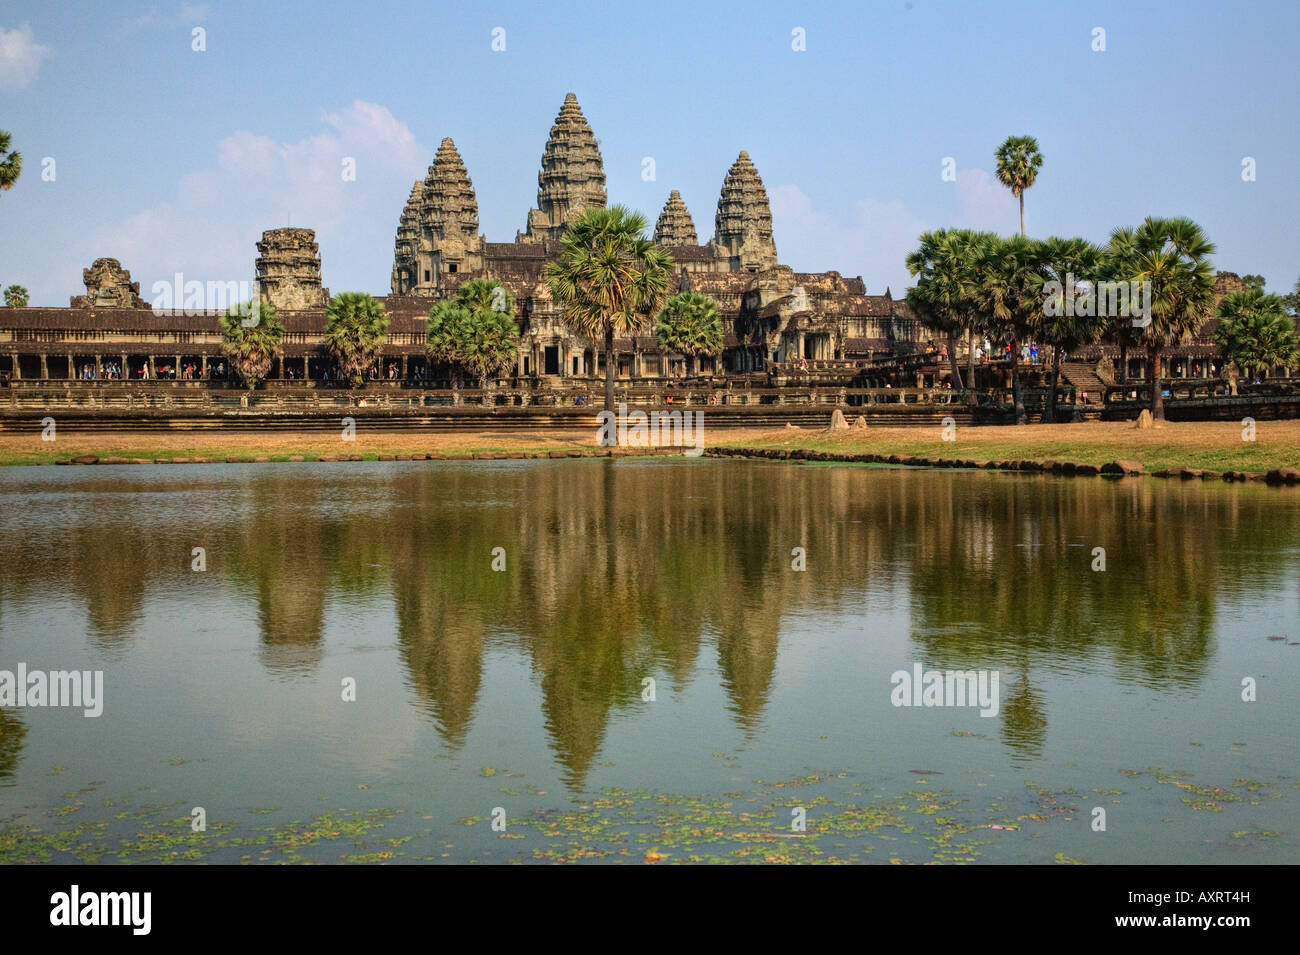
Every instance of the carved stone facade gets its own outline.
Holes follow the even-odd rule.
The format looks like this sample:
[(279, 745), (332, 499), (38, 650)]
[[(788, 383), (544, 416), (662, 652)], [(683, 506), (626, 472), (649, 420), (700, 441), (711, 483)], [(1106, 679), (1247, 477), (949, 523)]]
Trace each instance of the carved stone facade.
[(708, 245), (715, 259), (726, 262), (731, 270), (754, 272), (777, 265), (777, 254), (773, 238), (772, 219), (768, 197), (763, 183), (747, 151), (742, 150), (726, 176), (718, 202), (715, 220), (715, 235)]
[(672, 191), (657, 221), (653, 238), (656, 243), (667, 246), (677, 246), (698, 245), (698, 238), (692, 218), (677, 189)]
[(74, 308), (143, 308), (148, 306), (139, 294), (139, 283), (131, 281), (130, 272), (122, 268), (119, 261), (113, 258), (98, 258), (89, 269), (83, 270), (83, 279), (87, 294), (72, 297), (69, 305)]
[(543, 154), (538, 179), (538, 207), (528, 212), (526, 232), (517, 235), (517, 241), (530, 244), (560, 237), (567, 222), (588, 208), (605, 208), (607, 200), (606, 182), (601, 155), (591, 129), (573, 93), (568, 93), (549, 135)]
[[(574, 94), (569, 93), (551, 130), (538, 174), (538, 205), (528, 213), (527, 230), (508, 243), (487, 242), (478, 232), (478, 208), (469, 175), (451, 139), (444, 139), (426, 178), (415, 185), (399, 219), (392, 279), (393, 302), (447, 298), (468, 278), (485, 277), (502, 282), (516, 298), (521, 337), (518, 373), (530, 376), (586, 376), (599, 374), (599, 345), (570, 332), (560, 308), (551, 301), (544, 277), (545, 265), (558, 254), (565, 225), (584, 209), (606, 207), (607, 197), (600, 151)], [(718, 198), (714, 238), (702, 246), (692, 218), (679, 192), (673, 189), (658, 219), (653, 239), (671, 253), (676, 263), (671, 292), (694, 290), (712, 296), (722, 309), (728, 334), (722, 365), (735, 371), (762, 370), (765, 361), (791, 361), (800, 357), (841, 358), (877, 354), (916, 336), (916, 324), (902, 303), (888, 296), (868, 296), (861, 279), (844, 280), (835, 272), (799, 276), (777, 263), (770, 206), (764, 184), (747, 152), (742, 150), (726, 175)], [(616, 343), (620, 375), (667, 375), (681, 360), (659, 354), (650, 327)]]
[(270, 304), (280, 311), (288, 311), (323, 308), (329, 303), (329, 290), (322, 287), (320, 257), (314, 231), (309, 229), (286, 227), (263, 232), (262, 240), (257, 243), (259, 255), (255, 263), (257, 281), (259, 285), (261, 302)]

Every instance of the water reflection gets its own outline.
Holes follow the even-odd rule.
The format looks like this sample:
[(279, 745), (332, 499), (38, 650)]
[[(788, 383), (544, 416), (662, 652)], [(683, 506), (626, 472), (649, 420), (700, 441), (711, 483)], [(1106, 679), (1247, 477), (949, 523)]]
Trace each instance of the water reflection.
[[(396, 645), (414, 700), (450, 748), (462, 748), (476, 719), (490, 650), (526, 660), (541, 697), (541, 719), (568, 784), (579, 789), (599, 756), (614, 713), (639, 706), (643, 677), (655, 676), (661, 694), (686, 686), (715, 661), (730, 717), (747, 735), (761, 734), (792, 613), (823, 627), (866, 631), (882, 625), (874, 601), (886, 590), (904, 594), (913, 658), (933, 667), (1002, 669), (1002, 743), (1027, 757), (1041, 752), (1049, 723), (1045, 676), (1091, 669), (1163, 694), (1202, 681), (1215, 651), (1216, 593), (1264, 593), (1293, 570), (1292, 544), (1300, 535), (1300, 506), (1265, 488), (1136, 481), (1121, 484), (1034, 476), (906, 472), (735, 462), (605, 462), (277, 468), (205, 473), (207, 485), (193, 486), (171, 470), (115, 488), (115, 508), (82, 506), (65, 528), (76, 547), (25, 536), (22, 525), (0, 536), (0, 596), (29, 599), (69, 587), (84, 608), (91, 648), (125, 654), (151, 594), (193, 582), (188, 568), (190, 539), (208, 542), (210, 580), (256, 621), (260, 664), (281, 680), (317, 676), (335, 614), (380, 646)], [(42, 520), (58, 508), (28, 484), (0, 484), (9, 505), (7, 523)], [(23, 737), (16, 716), (0, 713), (0, 776), (11, 769)], [(170, 523), (183, 522), (194, 533), (133, 540), (129, 528)], [(807, 571), (791, 570), (794, 547), (807, 549)], [(1105, 549), (1106, 571), (1092, 570), (1097, 547)], [(505, 571), (491, 569), (496, 547), (504, 554)], [(81, 493), (93, 496), (110, 485), (101, 479)], [(905, 661), (879, 659), (883, 674)]]

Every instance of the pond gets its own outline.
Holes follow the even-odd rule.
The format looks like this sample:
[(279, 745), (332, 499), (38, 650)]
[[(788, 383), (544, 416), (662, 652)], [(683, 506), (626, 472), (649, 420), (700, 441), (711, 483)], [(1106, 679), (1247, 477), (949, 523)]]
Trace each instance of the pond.
[(1300, 692), (1300, 494), (1266, 486), (700, 459), (611, 459), (27, 468), (0, 470), (0, 674), (69, 671), (103, 674), (98, 717), (81, 708), (0, 697), (0, 861), (630, 862), (1292, 862), (1300, 845), (1295, 718)]

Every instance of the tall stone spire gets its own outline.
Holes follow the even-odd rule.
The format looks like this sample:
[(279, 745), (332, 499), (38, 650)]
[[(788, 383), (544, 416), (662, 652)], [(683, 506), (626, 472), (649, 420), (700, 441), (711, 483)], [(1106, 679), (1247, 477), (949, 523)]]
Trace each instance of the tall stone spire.
[(675, 246), (698, 245), (698, 238), (692, 218), (677, 189), (672, 191), (658, 219), (654, 233), (654, 241), (660, 245)]
[[(401, 294), (435, 295), (442, 286), (445, 275), (481, 271), (484, 239), (478, 232), (479, 225), (476, 195), (463, 161), (452, 139), (444, 138), (423, 181), (417, 183), (399, 222), (393, 279), (395, 292)], [(411, 252), (404, 258), (403, 253), (408, 246)]]
[(709, 245), (716, 259), (727, 264), (732, 271), (756, 271), (777, 265), (777, 255), (773, 238), (770, 205), (764, 185), (747, 151), (742, 150), (725, 178), (719, 198), (715, 220), (715, 234)]
[(517, 237), (520, 242), (533, 243), (560, 237), (568, 221), (588, 208), (604, 208), (607, 202), (606, 183), (601, 156), (592, 131), (573, 93), (568, 93), (552, 128), (543, 153), (538, 180), (538, 207), (529, 211), (526, 233)]
[(455, 236), (476, 237), (478, 233), (478, 210), (475, 192), (463, 161), (451, 138), (443, 138), (423, 184), (423, 194), (420, 206), (421, 225), (435, 239), (445, 240)]
[(400, 216), (395, 241), (395, 254), (391, 285), (392, 294), (406, 294), (415, 283), (417, 266), (416, 255), (419, 237), (419, 209), (423, 192), (423, 180), (416, 180), (412, 187), (408, 200)]

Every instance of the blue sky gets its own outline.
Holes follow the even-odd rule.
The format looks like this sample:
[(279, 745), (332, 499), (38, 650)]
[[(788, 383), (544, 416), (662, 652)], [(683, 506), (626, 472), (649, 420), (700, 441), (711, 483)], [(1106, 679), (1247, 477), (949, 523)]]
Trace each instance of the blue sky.
[[(922, 229), (964, 225), (1011, 233), (1019, 227), (1015, 201), (992, 177), (994, 148), (1009, 134), (1036, 135), (1046, 162), (1026, 201), (1030, 235), (1080, 235), (1095, 241), (1148, 215), (1187, 215), (1200, 223), (1218, 247), (1218, 268), (1266, 275), (1270, 290), (1288, 291), (1300, 276), (1296, 222), (1300, 203), (1300, 4), (1154, 3), (879, 3), (429, 4), (428, 3), (5, 3), (0, 9), (0, 123), (24, 158), (24, 175), (0, 200), (0, 284), (25, 284), (35, 305), (66, 305), (94, 257), (119, 257), (148, 298), (154, 281), (251, 279), (260, 231), (289, 223), (317, 229), (328, 288), (388, 293), (395, 225), (413, 181), (423, 175), (444, 135), (456, 140), (478, 194), (481, 229), (491, 241), (511, 241), (536, 200), (536, 175), (547, 134), (567, 91), (574, 91), (602, 147), (610, 197), (656, 217), (671, 189), (680, 189), (703, 241), (711, 235), (719, 186), (740, 149), (748, 149), (770, 192), (779, 259), (799, 270), (861, 274), (871, 292), (906, 287), (904, 258)], [(944, 157), (956, 161), (957, 182), (941, 178)], [(1256, 181), (1242, 181), (1243, 158), (1255, 159)], [(356, 181), (342, 181), (342, 160), (356, 161)], [(492, 51), (495, 27), (505, 28), (505, 51)], [(642, 180), (643, 158), (655, 160), (655, 181)], [(192, 50), (194, 28), (205, 30), (205, 51)], [(1105, 52), (1092, 50), (1096, 27), (1105, 29)], [(804, 30), (806, 50), (791, 49), (794, 29)]]

